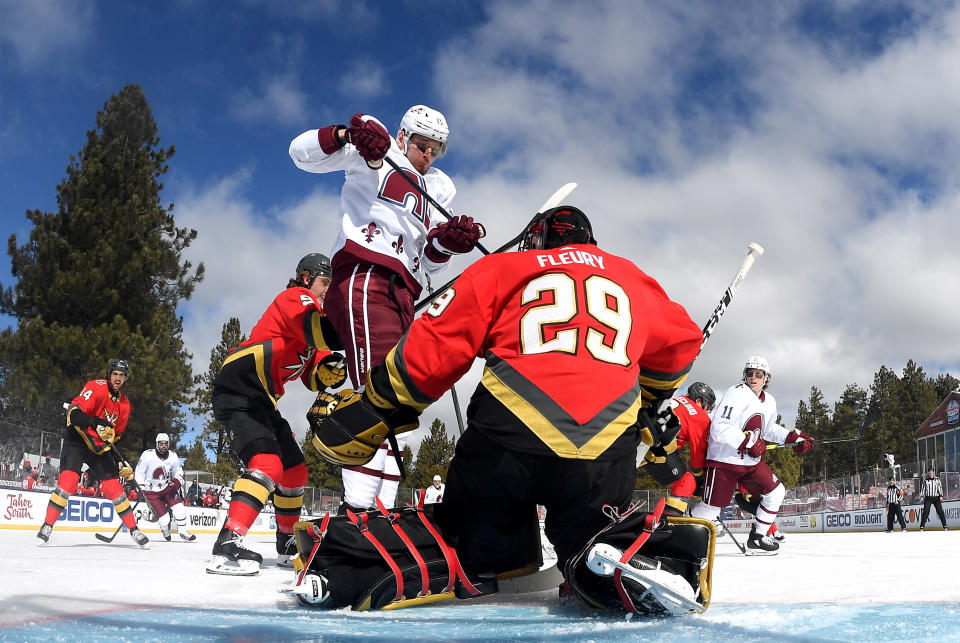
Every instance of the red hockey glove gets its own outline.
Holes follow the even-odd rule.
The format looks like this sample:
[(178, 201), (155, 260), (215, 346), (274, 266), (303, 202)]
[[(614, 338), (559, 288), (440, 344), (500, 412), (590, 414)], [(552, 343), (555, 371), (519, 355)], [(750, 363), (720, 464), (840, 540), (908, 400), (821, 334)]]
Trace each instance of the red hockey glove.
[(745, 437), (737, 451), (742, 455), (747, 454), (755, 458), (760, 458), (766, 450), (766, 443), (761, 439), (759, 430), (745, 432)]
[(815, 443), (814, 439), (806, 433), (796, 430), (790, 433), (789, 433), (784, 442), (785, 445), (794, 444), (793, 451), (798, 454), (802, 454), (813, 450)]
[(474, 222), (473, 217), (458, 215), (439, 225), (428, 233), (428, 240), (432, 248), (446, 255), (461, 254), (467, 253), (474, 249), (479, 241), (485, 234), (485, 230), (481, 224)]
[(390, 146), (390, 135), (382, 125), (371, 117), (358, 113), (351, 117), (350, 126), (346, 132), (346, 140), (355, 146), (362, 157), (372, 169), (379, 169), (382, 165), (382, 160)]

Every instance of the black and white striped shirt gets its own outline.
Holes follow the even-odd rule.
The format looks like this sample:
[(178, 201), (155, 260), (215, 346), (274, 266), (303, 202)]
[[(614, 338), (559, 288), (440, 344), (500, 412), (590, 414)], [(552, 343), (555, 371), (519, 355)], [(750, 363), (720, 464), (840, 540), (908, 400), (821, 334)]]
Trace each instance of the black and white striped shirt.
[(903, 496), (903, 493), (899, 487), (895, 484), (894, 484), (887, 487), (886, 490), (887, 504), (896, 504), (900, 502)]
[(923, 484), (921, 490), (921, 496), (925, 498), (928, 497), (942, 497), (943, 493), (942, 484), (939, 477), (929, 478), (930, 477), (923, 479)]

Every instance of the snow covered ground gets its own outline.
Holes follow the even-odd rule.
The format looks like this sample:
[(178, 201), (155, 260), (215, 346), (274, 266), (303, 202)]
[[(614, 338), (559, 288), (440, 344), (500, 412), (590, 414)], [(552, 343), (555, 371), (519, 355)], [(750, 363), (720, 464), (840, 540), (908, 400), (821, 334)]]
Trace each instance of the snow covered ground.
[(705, 614), (673, 618), (632, 620), (557, 606), (554, 592), (528, 595), (510, 600), (450, 601), (430, 607), (371, 613), (319, 610), (299, 606), (291, 595), (277, 591), (292, 579), (292, 572), (271, 566), (275, 559), (273, 536), (251, 536), (247, 542), (265, 556), (265, 567), (258, 577), (209, 576), (203, 569), (215, 536), (201, 533), (196, 543), (166, 542), (153, 533), (151, 551), (139, 550), (125, 532), (109, 545), (96, 540), (92, 533), (56, 532), (47, 548), (35, 547), (34, 530), (0, 530), (0, 641), (86, 640), (231, 640), (547, 640), (558, 641), (643, 639), (668, 641), (725, 639), (731, 641), (772, 640), (960, 640), (960, 578), (960, 533), (936, 531), (789, 534), (777, 557), (744, 557), (725, 535), (719, 540), (715, 562), (712, 606)]

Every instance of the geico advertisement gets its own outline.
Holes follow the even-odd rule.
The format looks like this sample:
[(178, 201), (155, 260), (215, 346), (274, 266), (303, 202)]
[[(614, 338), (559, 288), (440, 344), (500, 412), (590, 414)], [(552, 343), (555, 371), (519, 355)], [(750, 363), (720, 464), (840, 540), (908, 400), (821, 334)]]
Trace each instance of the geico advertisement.
[[(120, 527), (121, 523), (113, 503), (109, 499), (78, 496), (71, 496), (66, 507), (61, 513), (55, 525), (55, 529), (62, 530), (94, 531)], [(43, 523), (50, 496), (49, 492), (40, 492), (2, 488), (0, 492), (0, 528), (21, 528), (25, 526), (38, 527)], [(190, 531), (202, 533), (206, 531), (213, 533), (219, 530), (226, 516), (226, 510), (196, 507), (187, 507), (187, 524)], [(141, 529), (148, 532), (159, 529), (155, 516), (145, 501), (132, 503), (136, 520)], [(253, 533), (268, 533), (276, 530), (275, 514), (271, 513), (260, 513), (249, 530)]]

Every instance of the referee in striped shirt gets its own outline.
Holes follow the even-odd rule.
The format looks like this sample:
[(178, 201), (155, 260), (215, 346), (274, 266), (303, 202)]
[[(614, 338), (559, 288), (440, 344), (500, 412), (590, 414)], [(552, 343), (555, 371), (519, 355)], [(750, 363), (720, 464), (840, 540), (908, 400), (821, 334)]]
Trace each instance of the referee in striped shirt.
[(929, 516), (931, 505), (935, 507), (939, 518), (945, 531), (947, 528), (945, 516), (941, 501), (943, 493), (942, 484), (940, 479), (936, 474), (935, 467), (931, 467), (928, 471), (928, 477), (924, 479), (921, 489), (921, 494), (924, 499), (924, 503), (922, 512), (920, 530), (922, 531)]

